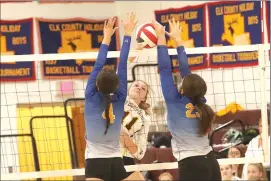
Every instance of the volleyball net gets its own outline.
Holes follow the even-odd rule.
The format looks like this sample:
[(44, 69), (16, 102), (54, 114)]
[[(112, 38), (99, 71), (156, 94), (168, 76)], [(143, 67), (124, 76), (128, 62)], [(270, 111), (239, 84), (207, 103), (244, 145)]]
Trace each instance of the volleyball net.
[[(27, 62), (35, 60), (35, 68), (37, 75), (37, 80), (29, 82), (15, 82), (1, 83), (1, 180), (29, 180), (33, 179), (60, 180), (77, 180), (84, 175), (85, 132), (84, 117), (84, 91), (86, 86), (87, 78), (79, 78), (75, 76), (56, 78), (51, 77), (43, 78), (41, 74), (43, 70), (42, 61), (55, 61), (96, 59), (98, 52), (84, 52), (80, 53), (44, 54), (22, 55), (1, 55), (1, 65), (13, 62)], [(192, 71), (203, 77), (207, 84), (208, 90), (206, 96), (207, 102), (219, 115), (211, 134), (209, 135), (210, 143), (218, 157), (219, 165), (262, 163), (268, 168), (270, 163), (270, 151), (268, 133), (268, 106), (270, 99), (270, 44), (212, 47), (186, 48), (187, 55), (205, 55), (207, 60), (211, 59), (213, 54), (232, 53), (251, 52), (255, 52), (258, 57), (258, 65), (250, 66), (241, 66), (234, 68), (226, 68), (204, 69)], [(147, 100), (151, 107), (151, 126), (148, 135), (147, 150), (144, 158), (135, 165), (125, 167), (127, 171), (139, 171), (143, 173), (162, 170), (175, 170), (179, 167), (172, 153), (171, 146), (160, 142), (161, 138), (169, 135), (166, 123), (166, 108), (162, 93), (157, 62), (157, 49), (146, 49), (141, 51), (131, 50), (129, 57), (135, 57), (128, 64), (128, 79), (129, 85), (136, 80), (144, 80), (150, 87), (150, 93)], [(250, 141), (259, 134), (257, 120), (262, 117), (262, 155), (237, 158), (227, 158), (229, 148), (242, 144), (247, 146)], [(181, 82), (180, 73), (174, 70), (173, 64), (173, 76), (176, 87)], [(108, 52), (108, 58), (118, 58), (120, 54), (119, 50)], [(173, 56), (177, 55), (176, 49), (169, 49), (169, 54)], [(69, 90), (62, 91), (68, 86)], [(246, 147), (241, 151), (246, 152)]]

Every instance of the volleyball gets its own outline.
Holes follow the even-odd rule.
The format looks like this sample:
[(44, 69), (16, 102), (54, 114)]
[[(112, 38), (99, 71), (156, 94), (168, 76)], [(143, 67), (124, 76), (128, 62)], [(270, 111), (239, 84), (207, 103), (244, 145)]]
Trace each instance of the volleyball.
[(156, 46), (157, 44), (157, 37), (155, 31), (155, 30), (152, 24), (148, 23), (147, 24), (143, 24), (139, 27), (137, 28), (136, 33), (136, 39), (139, 44), (144, 48), (152, 48)]

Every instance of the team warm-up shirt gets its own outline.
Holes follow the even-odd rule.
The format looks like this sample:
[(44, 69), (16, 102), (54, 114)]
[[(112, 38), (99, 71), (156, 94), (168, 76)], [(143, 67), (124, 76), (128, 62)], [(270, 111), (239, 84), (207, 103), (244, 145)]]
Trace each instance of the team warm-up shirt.
[(87, 141), (85, 156), (87, 158), (103, 158), (118, 157), (122, 157), (119, 141), (120, 141), (120, 134), (121, 124), (122, 118), (124, 114), (124, 105), (127, 95), (127, 61), (130, 48), (131, 37), (125, 36), (123, 40), (123, 44), (121, 49), (119, 65), (118, 66), (118, 74), (120, 82), (119, 86), (115, 93), (114, 92), (111, 98), (112, 100), (112, 106), (110, 109), (110, 114), (114, 114), (115, 118), (113, 123), (111, 123), (109, 127), (106, 135), (104, 135), (105, 130), (107, 121), (103, 118), (104, 106), (103, 95), (97, 90), (96, 83), (96, 78), (98, 74), (102, 69), (106, 61), (108, 50), (108, 45), (102, 44), (100, 48), (98, 56), (92, 72), (88, 80), (86, 89), (85, 94), (85, 109), (84, 113), (85, 117), (86, 137), (86, 143)]
[[(140, 160), (141, 159), (143, 158), (146, 151), (147, 145), (147, 139), (149, 130), (150, 122), (150, 116), (143, 109), (139, 108), (137, 104), (131, 99), (128, 97), (125, 103), (125, 105), (124, 109), (125, 113), (122, 121), (122, 125), (123, 129), (129, 136), (135, 144), (139, 147), (140, 151), (137, 153), (136, 158)], [(122, 150), (123, 156), (128, 157), (135, 158), (131, 154), (127, 149), (122, 147)]]
[[(188, 97), (182, 95), (178, 92), (177, 88), (174, 84), (172, 76), (171, 60), (169, 56), (168, 51), (166, 46), (157, 46), (158, 54), (158, 63), (159, 67), (162, 90), (165, 100), (167, 107), (167, 120), (168, 128), (172, 135), (172, 148), (174, 157), (179, 161), (185, 158), (193, 156), (205, 155), (209, 153), (212, 149), (209, 145), (209, 141), (207, 136), (201, 136), (199, 133), (200, 122), (196, 117), (196, 112), (193, 105)], [(179, 68), (182, 78), (191, 73), (188, 63), (188, 59), (185, 51), (183, 46), (177, 47), (179, 66)], [(202, 101), (206, 101), (204, 98)]]

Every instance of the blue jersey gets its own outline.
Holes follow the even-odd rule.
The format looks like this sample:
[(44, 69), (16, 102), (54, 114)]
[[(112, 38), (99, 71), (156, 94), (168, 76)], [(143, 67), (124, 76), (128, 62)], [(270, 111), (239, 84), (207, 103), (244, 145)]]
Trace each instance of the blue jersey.
[(105, 130), (107, 121), (103, 118), (104, 106), (103, 95), (97, 90), (96, 83), (96, 78), (98, 74), (102, 69), (106, 61), (108, 50), (108, 45), (102, 44), (100, 48), (98, 56), (92, 72), (88, 80), (85, 92), (85, 112), (84, 110), (86, 133), (86, 137), (87, 145), (85, 158), (97, 158), (116, 157), (120, 157), (122, 156), (119, 143), (120, 139), (120, 134), (121, 124), (122, 118), (124, 114), (124, 105), (127, 95), (127, 61), (130, 48), (131, 37), (125, 36), (123, 40), (123, 44), (121, 49), (119, 65), (118, 66), (118, 74), (120, 82), (117, 90), (112, 96), (112, 110), (115, 117), (114, 122), (110, 124), (106, 135), (104, 135)]
[[(160, 75), (162, 90), (166, 104), (167, 108), (167, 120), (168, 128), (172, 135), (172, 144), (173, 154), (178, 161), (188, 157), (200, 155), (205, 155), (213, 149), (209, 145), (209, 141), (207, 136), (202, 136), (199, 134), (200, 122), (197, 118), (195, 114), (200, 114), (195, 111), (194, 106), (189, 98), (179, 93), (176, 86), (173, 81), (172, 73), (171, 60), (169, 56), (168, 51), (166, 46), (158, 46), (158, 63)], [(179, 68), (182, 78), (191, 73), (188, 63), (188, 59), (183, 46), (177, 48), (179, 65)], [(202, 101), (206, 101), (204, 98)]]

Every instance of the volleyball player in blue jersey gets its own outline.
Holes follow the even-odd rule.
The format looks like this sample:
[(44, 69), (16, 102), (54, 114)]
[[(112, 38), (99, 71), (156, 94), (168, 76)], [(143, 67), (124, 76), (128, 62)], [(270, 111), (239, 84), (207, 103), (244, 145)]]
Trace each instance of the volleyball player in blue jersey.
[(176, 23), (175, 20), (169, 22), (171, 31), (168, 35), (175, 40), (177, 47), (179, 66), (181, 77), (183, 78), (180, 90), (173, 83), (171, 62), (166, 45), (165, 28), (157, 22), (153, 22), (158, 38), (158, 44), (157, 48), (158, 54), (158, 63), (160, 74), (161, 84), (163, 93), (167, 107), (168, 112), (167, 119), (168, 128), (172, 135), (172, 148), (173, 154), (178, 161), (179, 173), (180, 180), (221, 180), (220, 168), (211, 147), (207, 135), (211, 128), (215, 115), (215, 114), (211, 107), (204, 103), (206, 102), (204, 97), (207, 90), (207, 86), (204, 80), (199, 75), (191, 73), (188, 63), (188, 59), (181, 41), (181, 29), (178, 22)]
[(117, 28), (114, 28), (116, 18), (111, 18), (104, 24), (104, 38), (95, 64), (92, 72), (88, 80), (85, 92), (85, 110), (86, 142), (87, 143), (85, 155), (86, 161), (85, 175), (87, 180), (119, 181), (125, 179), (127, 175), (123, 162), (120, 147), (120, 134), (122, 118), (124, 114), (124, 105), (127, 95), (127, 61), (130, 48), (131, 39), (131, 35), (134, 30), (136, 24), (135, 19), (135, 14), (128, 14), (128, 18), (127, 22), (123, 22), (124, 32), (123, 44), (121, 49), (119, 65), (118, 66), (118, 73), (111, 69), (103, 67), (106, 61), (108, 50), (112, 36)]

